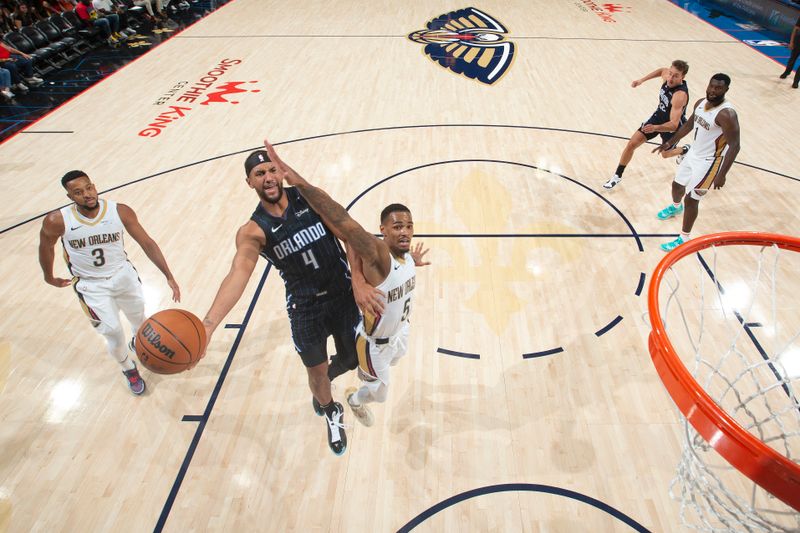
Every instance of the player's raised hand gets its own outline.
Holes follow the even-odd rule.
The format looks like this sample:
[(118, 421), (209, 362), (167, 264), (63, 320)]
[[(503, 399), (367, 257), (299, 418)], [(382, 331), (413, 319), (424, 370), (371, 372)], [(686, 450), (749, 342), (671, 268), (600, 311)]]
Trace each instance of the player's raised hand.
[(277, 167), (281, 178), (285, 180), (288, 185), (297, 185), (295, 178), (298, 177), (296, 173), (292, 171), (288, 165), (278, 156), (272, 144), (265, 138), (264, 145), (269, 158)]
[(424, 243), (420, 242), (413, 247), (410, 252), (416, 266), (426, 266), (432, 263), (423, 260), (424, 256), (431, 250), (427, 249), (424, 249)]

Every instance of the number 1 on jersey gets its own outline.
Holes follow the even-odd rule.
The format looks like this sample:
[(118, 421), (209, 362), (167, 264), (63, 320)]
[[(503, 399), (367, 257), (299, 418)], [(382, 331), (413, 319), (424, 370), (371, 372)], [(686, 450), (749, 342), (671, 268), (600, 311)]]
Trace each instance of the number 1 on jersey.
[(313, 269), (320, 269), (319, 265), (314, 255), (312, 250), (307, 250), (302, 252), (302, 256), (306, 265), (313, 265)]

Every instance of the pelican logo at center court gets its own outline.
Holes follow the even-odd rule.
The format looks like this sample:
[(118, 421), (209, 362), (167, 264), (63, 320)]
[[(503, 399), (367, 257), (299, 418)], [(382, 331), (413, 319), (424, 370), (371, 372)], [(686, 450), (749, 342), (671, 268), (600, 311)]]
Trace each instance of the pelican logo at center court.
[(423, 50), (425, 55), (440, 66), (454, 73), (463, 75), (484, 84), (492, 84), (500, 80), (510, 67), (514, 57), (515, 48), (514, 43), (504, 40), (508, 30), (493, 17), (475, 8), (470, 7), (451, 12), (433, 19), (427, 25), (427, 29), (413, 32), (407, 37), (412, 41), (426, 45)]

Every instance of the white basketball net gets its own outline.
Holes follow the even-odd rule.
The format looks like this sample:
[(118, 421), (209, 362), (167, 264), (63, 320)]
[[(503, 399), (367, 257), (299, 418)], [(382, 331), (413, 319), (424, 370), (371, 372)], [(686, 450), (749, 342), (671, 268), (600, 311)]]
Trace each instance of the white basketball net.
[[(800, 295), (796, 292), (800, 279), (800, 254), (771, 247), (741, 245), (710, 248), (677, 261), (663, 277), (659, 297), (665, 329), (671, 321), (670, 340), (686, 366), (700, 385), (723, 410), (753, 435), (795, 463), (800, 459), (800, 342)], [(761, 488), (730, 465), (682, 417), (684, 441), (682, 458), (670, 488), (670, 495), (681, 503), (681, 514), (684, 525), (696, 530), (718, 532), (741, 531), (800, 531), (800, 514)], [(781, 280), (792, 288), (787, 291), (778, 291)], [(685, 286), (679, 299), (682, 278)]]

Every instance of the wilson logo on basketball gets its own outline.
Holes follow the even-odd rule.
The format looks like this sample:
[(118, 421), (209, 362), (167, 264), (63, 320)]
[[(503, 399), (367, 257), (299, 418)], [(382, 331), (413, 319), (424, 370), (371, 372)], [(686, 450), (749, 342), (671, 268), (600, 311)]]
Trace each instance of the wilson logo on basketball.
[(169, 348), (161, 343), (161, 336), (151, 327), (149, 323), (145, 323), (140, 333), (140, 334), (155, 350), (171, 359), (175, 356), (175, 351)]
[(428, 22), (426, 30), (418, 30), (408, 35), (409, 39), (415, 42), (425, 44), (423, 51), (426, 56), (440, 66), (454, 73), (463, 75), (484, 84), (493, 84), (502, 78), (509, 68), (513, 60), (515, 48), (514, 43), (504, 40), (508, 30), (494, 18), (476, 8), (470, 7), (442, 15)]
[(179, 120), (183, 119), (198, 109), (195, 105), (208, 106), (212, 104), (240, 104), (240, 98), (232, 99), (232, 96), (248, 93), (259, 93), (260, 89), (242, 87), (246, 84), (256, 84), (258, 81), (229, 81), (218, 85), (219, 79), (226, 75), (231, 67), (242, 63), (241, 59), (223, 59), (213, 68), (194, 83), (184, 81), (178, 82), (164, 94), (155, 101), (154, 105), (161, 106), (168, 104), (174, 97), (176, 104), (167, 105), (167, 109), (158, 114), (147, 126), (138, 132), (138, 136), (151, 138), (158, 136), (168, 127)]
[(591, 0), (580, 0), (575, 2), (575, 5), (584, 12), (591, 12), (598, 16), (603, 22), (610, 23), (615, 23), (618, 21), (614, 18), (614, 14), (631, 12), (631, 8), (632, 7), (617, 3), (605, 3), (599, 4)]

